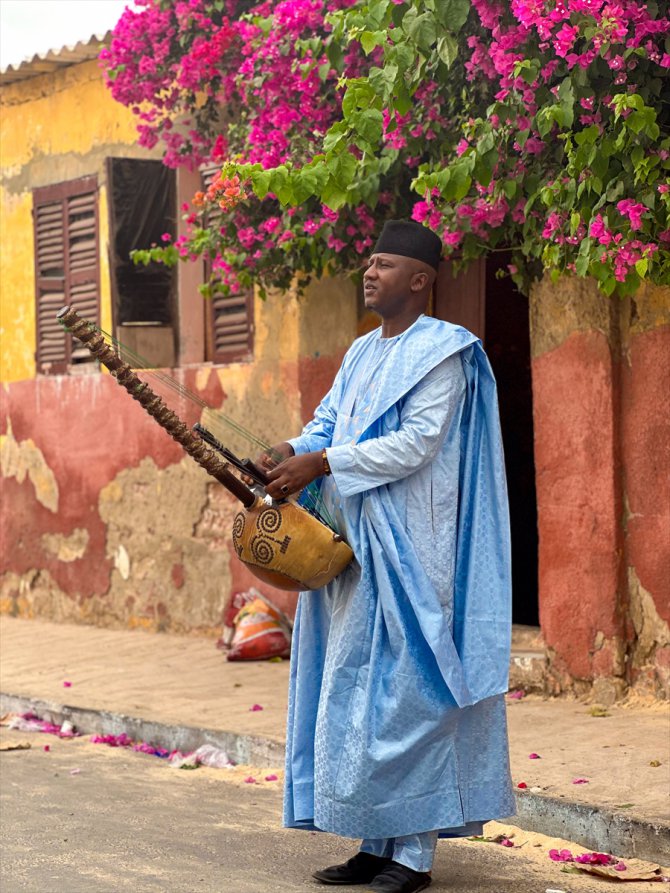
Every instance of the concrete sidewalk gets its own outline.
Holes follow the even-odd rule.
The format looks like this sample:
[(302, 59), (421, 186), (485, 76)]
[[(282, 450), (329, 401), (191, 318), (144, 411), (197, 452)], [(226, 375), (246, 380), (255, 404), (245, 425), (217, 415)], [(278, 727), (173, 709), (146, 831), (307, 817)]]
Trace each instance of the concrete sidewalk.
[[(209, 639), (132, 631), (111, 631), (92, 627), (21, 620), (0, 616), (0, 713), (30, 710), (58, 722), (68, 717), (82, 733), (121, 734), (187, 752), (206, 742), (223, 747), (236, 762), (277, 768), (282, 762), (289, 662), (228, 663)], [(520, 700), (508, 699), (512, 773), (515, 784), (524, 782), (528, 788), (517, 790), (517, 815), (513, 824), (621, 856), (637, 856), (670, 865), (670, 712), (667, 704), (629, 704), (607, 708), (608, 716), (593, 716), (587, 704), (574, 700), (546, 700), (530, 694)], [(530, 753), (540, 754), (540, 759), (529, 759)], [(578, 777), (588, 782), (573, 784)]]

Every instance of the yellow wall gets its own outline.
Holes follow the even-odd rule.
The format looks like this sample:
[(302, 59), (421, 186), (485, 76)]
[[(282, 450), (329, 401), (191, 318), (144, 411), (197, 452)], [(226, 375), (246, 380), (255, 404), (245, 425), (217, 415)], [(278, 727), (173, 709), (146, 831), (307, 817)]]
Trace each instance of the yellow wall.
[(139, 148), (133, 117), (125, 107), (114, 101), (105, 86), (97, 62), (93, 60), (0, 88), (0, 231), (2, 242), (0, 257), (0, 381), (7, 382), (35, 377), (35, 335), (34, 250), (32, 220), (32, 189), (86, 176), (97, 175), (99, 186), (101, 323), (108, 331), (111, 327), (111, 303), (108, 252), (109, 227), (105, 159), (111, 156), (153, 158), (161, 156)]

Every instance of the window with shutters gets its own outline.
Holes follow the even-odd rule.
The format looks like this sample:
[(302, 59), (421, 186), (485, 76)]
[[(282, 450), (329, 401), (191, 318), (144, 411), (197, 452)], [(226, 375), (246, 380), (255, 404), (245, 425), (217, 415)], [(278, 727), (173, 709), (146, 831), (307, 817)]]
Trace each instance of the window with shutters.
[(160, 263), (136, 264), (131, 258), (132, 249), (147, 248), (153, 244), (164, 244), (163, 234), (174, 235), (176, 210), (175, 172), (159, 161), (129, 158), (111, 157), (106, 160), (108, 183), (110, 231), (110, 266), (115, 334), (119, 341), (149, 366), (170, 367), (175, 364), (177, 335), (175, 327), (176, 270)]
[(33, 208), (35, 243), (37, 346), (36, 355), (38, 372), (45, 374), (59, 374), (95, 361), (86, 347), (63, 330), (55, 318), (58, 310), (65, 305), (73, 305), (85, 319), (99, 324), (99, 245), (98, 222), (98, 189), (96, 177), (88, 177), (33, 190)]
[[(249, 358), (253, 351), (254, 317), (253, 289), (227, 296), (217, 295), (206, 299), (208, 308), (205, 316), (206, 322), (206, 360), (216, 363), (228, 363)], [(206, 190), (220, 167), (207, 167), (201, 171), (203, 190)], [(215, 220), (216, 211), (210, 211), (208, 224)], [(205, 274), (208, 279), (212, 268), (206, 263)]]

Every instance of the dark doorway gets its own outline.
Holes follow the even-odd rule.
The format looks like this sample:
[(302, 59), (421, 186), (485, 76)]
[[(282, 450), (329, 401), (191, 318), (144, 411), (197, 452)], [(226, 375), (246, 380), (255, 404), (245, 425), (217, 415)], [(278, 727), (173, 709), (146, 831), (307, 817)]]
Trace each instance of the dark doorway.
[(504, 253), (497, 253), (471, 264), (467, 270), (454, 276), (449, 263), (442, 265), (436, 286), (434, 316), (465, 326), (482, 339), (498, 383), (499, 405), (509, 493), (512, 551), (513, 602), (513, 623), (539, 626), (537, 568), (538, 556), (537, 513), (535, 482), (528, 298), (520, 293), (507, 273), (508, 256)]

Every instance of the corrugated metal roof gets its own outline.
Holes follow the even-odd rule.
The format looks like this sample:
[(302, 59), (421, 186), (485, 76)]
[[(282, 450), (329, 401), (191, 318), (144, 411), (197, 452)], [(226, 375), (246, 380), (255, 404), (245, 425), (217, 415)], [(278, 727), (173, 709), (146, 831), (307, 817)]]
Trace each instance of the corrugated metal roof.
[(45, 53), (35, 54), (31, 59), (23, 61), (17, 65), (10, 65), (0, 71), (0, 85), (6, 85), (53, 72), (66, 67), (96, 58), (99, 54), (101, 45), (109, 40), (111, 32), (100, 35), (93, 34), (87, 41), (80, 41), (73, 45), (66, 45), (59, 49), (52, 49)]

